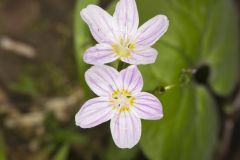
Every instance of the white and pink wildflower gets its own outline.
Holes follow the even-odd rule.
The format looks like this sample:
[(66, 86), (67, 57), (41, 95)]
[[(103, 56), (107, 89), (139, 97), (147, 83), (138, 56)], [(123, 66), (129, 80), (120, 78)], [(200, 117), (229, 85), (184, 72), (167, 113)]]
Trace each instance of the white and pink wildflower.
[(155, 49), (151, 47), (168, 29), (169, 22), (166, 16), (162, 15), (158, 15), (148, 21), (139, 28), (139, 17), (137, 7), (135, 0), (120, 0), (117, 5), (115, 12), (112, 16), (105, 11), (101, 8), (95, 5), (90, 5), (86, 8), (81, 11), (81, 16), (86, 23), (87, 23), (94, 38), (98, 43), (96, 46), (90, 48), (85, 52), (84, 56), (84, 60), (86, 63), (95, 65), (98, 64), (104, 64), (112, 62), (118, 59), (124, 62), (137, 65), (140, 64), (150, 64), (155, 62), (158, 53)]
[(163, 116), (162, 106), (160, 102), (156, 97), (151, 94), (145, 92), (141, 92), (143, 85), (143, 80), (141, 74), (138, 69), (135, 65), (130, 66), (127, 68), (119, 72), (115, 69), (109, 66), (103, 65), (98, 66), (93, 66), (86, 72), (85, 77), (87, 83), (93, 92), (100, 97), (88, 100), (81, 108), (75, 117), (76, 124), (82, 128), (89, 128), (94, 127), (109, 120), (110, 120), (110, 126), (113, 139), (116, 145), (120, 148), (131, 148), (136, 145), (139, 141), (141, 136), (141, 123), (140, 119), (153, 120), (157, 120), (162, 118)]

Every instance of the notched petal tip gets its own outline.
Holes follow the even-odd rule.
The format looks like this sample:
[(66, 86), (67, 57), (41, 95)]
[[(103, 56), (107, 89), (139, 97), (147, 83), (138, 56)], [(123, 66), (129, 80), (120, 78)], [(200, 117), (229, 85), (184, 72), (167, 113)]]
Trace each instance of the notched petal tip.
[(80, 15), (85, 22), (87, 23), (94, 38), (98, 43), (111, 43), (113, 40), (113, 27), (112, 29), (113, 20), (112, 16), (110, 14), (100, 7), (96, 5), (88, 5), (88, 6), (80, 11)]
[(88, 10), (88, 6), (86, 7), (81, 10), (80, 11), (80, 15), (84, 21), (85, 19), (85, 15), (87, 14)]
[(162, 35), (168, 30), (169, 24), (169, 20), (167, 16), (165, 15), (157, 15), (158, 18), (159, 16), (159, 18), (162, 22), (162, 29), (163, 27)]
[(139, 24), (139, 16), (137, 7), (136, 2), (135, 0), (121, 0), (117, 3), (116, 7), (115, 12), (113, 16), (116, 21), (117, 24), (120, 31), (123, 35), (127, 35), (132, 34), (136, 32)]
[(86, 5), (88, 6), (84, 8), (80, 11), (80, 15), (85, 22), (88, 23), (89, 20), (87, 20), (88, 15), (91, 14), (91, 10), (97, 7), (98, 8), (100, 8), (96, 5), (90, 5), (92, 4), (88, 5)]
[(81, 17), (83, 17), (84, 11), (86, 8), (84, 8), (81, 10), (80, 11), (79, 13)]

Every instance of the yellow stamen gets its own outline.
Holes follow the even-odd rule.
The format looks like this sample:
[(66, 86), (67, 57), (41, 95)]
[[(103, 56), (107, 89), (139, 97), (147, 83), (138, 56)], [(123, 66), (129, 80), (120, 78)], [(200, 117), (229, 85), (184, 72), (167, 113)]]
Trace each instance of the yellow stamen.
[(124, 38), (120, 38), (119, 41), (119, 43), (116, 43), (112, 45), (113, 52), (121, 57), (125, 58), (130, 56), (131, 55), (131, 51), (135, 49), (136, 47), (136, 45), (135, 44), (131, 42), (129, 38), (125, 39)]
[(126, 111), (130, 111), (129, 107), (123, 107), (118, 111), (121, 113)]
[(116, 90), (112, 93), (112, 97), (111, 101), (113, 104), (113, 105), (112, 109), (114, 110), (118, 108), (119, 108), (119, 112), (121, 113), (122, 112), (130, 111), (130, 108), (133, 107), (134, 102), (134, 98), (131, 94), (131, 93), (124, 89), (120, 89), (122, 90)]
[(114, 44), (112, 45), (113, 51), (113, 52), (121, 57), (124, 57), (125, 58), (130, 56), (130, 52), (129, 49), (126, 48), (116, 44)]
[(132, 43), (131, 42), (128, 46), (129, 49), (134, 50), (136, 47), (136, 45)]

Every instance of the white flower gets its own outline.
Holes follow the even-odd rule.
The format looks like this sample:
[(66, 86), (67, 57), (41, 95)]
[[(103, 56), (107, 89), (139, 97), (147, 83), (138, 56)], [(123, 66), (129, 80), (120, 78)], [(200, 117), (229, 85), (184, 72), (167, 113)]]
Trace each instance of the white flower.
[(137, 67), (133, 65), (119, 72), (115, 69), (109, 66), (101, 65), (99, 66), (93, 66), (86, 72), (85, 77), (87, 83), (93, 92), (99, 96), (98, 98), (94, 98), (89, 100), (81, 107), (80, 111), (76, 114), (75, 119), (76, 125), (77, 125), (83, 128), (90, 128), (98, 125), (111, 119), (110, 125), (112, 136), (115, 143), (118, 147), (123, 148), (131, 148), (137, 144), (140, 139), (141, 135), (141, 123), (140, 119), (155, 120), (163, 118), (162, 106), (160, 102), (156, 97), (151, 94), (145, 92), (141, 92), (143, 85), (143, 80), (141, 75)]
[(88, 25), (94, 38), (99, 44), (87, 50), (84, 55), (84, 62), (95, 65), (100, 64), (104, 64), (112, 62), (118, 59), (120, 59), (124, 62), (137, 65), (140, 64), (147, 64), (154, 63), (157, 57), (158, 52), (151, 47), (167, 30), (169, 22), (166, 16), (162, 15), (158, 15), (148, 21), (139, 28), (139, 19), (138, 12), (135, 0), (120, 0), (117, 5), (115, 12), (113, 16), (109, 15), (106, 11), (95, 5), (90, 5), (86, 8), (82, 10), (80, 14), (83, 19)]

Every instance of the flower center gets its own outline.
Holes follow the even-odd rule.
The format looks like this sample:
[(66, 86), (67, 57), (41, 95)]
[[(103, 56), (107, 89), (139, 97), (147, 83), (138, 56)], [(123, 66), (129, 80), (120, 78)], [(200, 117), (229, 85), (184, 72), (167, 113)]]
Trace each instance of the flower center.
[(111, 102), (113, 103), (113, 110), (116, 109), (120, 110), (118, 111), (121, 112), (130, 111), (130, 109), (133, 105), (134, 101), (134, 97), (131, 94), (131, 93), (123, 89), (121, 90), (117, 90), (112, 93), (112, 98)]
[(134, 43), (131, 43), (129, 39), (125, 40), (122, 37), (120, 40), (120, 43), (114, 43), (112, 46), (113, 52), (121, 57), (126, 58), (130, 56), (131, 55), (131, 51), (135, 49), (135, 47), (136, 47)]

